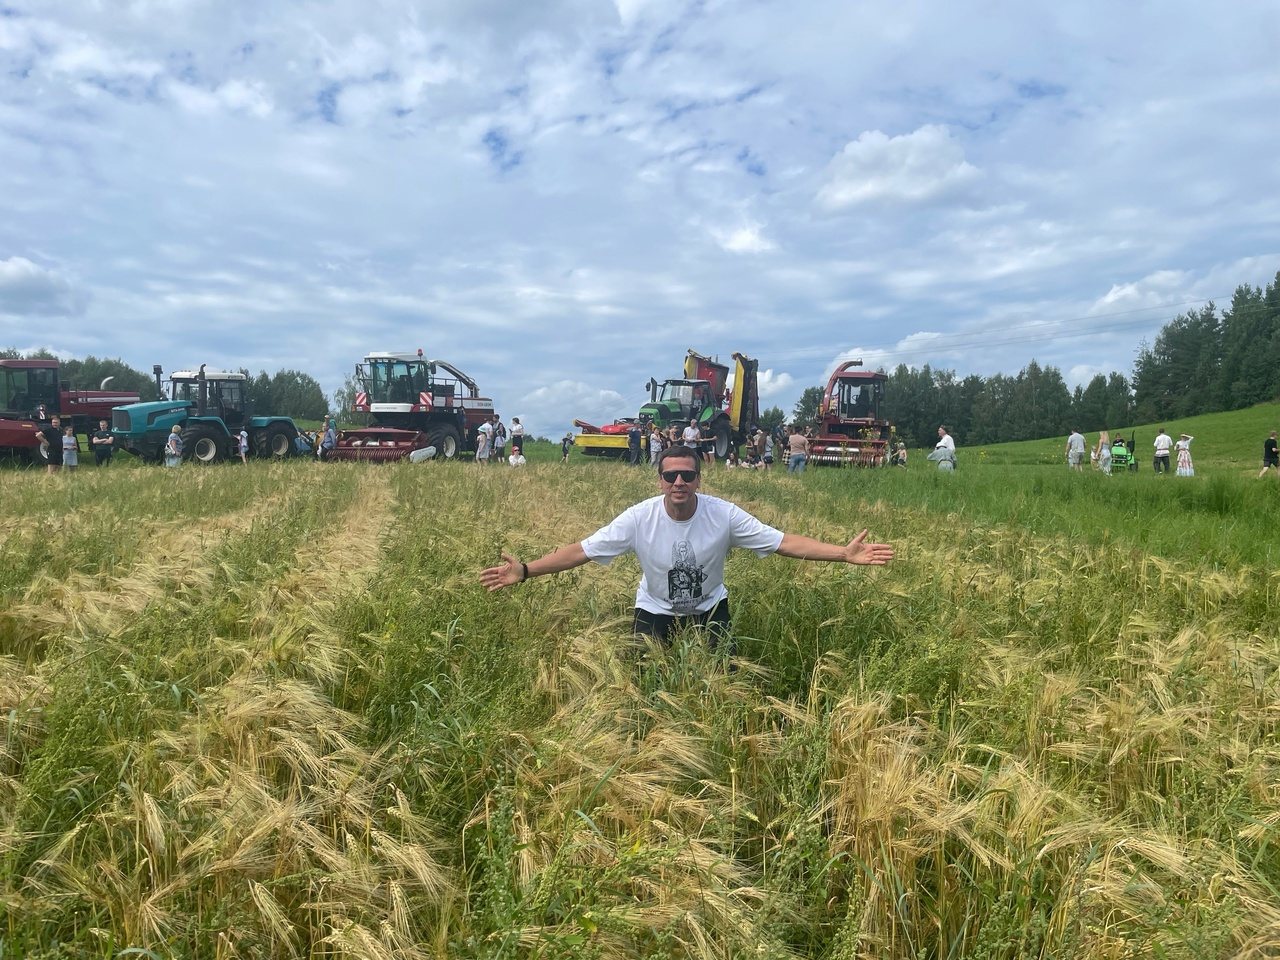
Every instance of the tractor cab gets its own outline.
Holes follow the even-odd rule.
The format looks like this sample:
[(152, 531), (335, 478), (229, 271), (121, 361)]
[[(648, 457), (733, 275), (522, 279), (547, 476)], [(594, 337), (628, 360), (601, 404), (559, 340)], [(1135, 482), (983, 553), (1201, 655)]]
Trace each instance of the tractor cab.
[(247, 390), (247, 377), (241, 373), (213, 371), (195, 372), (178, 370), (169, 377), (170, 401), (186, 403), (201, 416), (215, 416), (222, 420), (230, 432), (238, 432), (246, 423), (249, 416)]
[(678, 420), (692, 422), (697, 422), (702, 412), (712, 405), (711, 385), (705, 380), (668, 380), (659, 385), (655, 383), (651, 388), (653, 396), (652, 402), (640, 411), (642, 419), (647, 417), (663, 424)]
[(835, 383), (828, 412), (840, 420), (878, 420), (879, 405), (883, 395), (883, 382), (860, 379), (841, 378)]
[(58, 361), (0, 360), (0, 415), (12, 418), (29, 418), (43, 404), (49, 414), (59, 412)]

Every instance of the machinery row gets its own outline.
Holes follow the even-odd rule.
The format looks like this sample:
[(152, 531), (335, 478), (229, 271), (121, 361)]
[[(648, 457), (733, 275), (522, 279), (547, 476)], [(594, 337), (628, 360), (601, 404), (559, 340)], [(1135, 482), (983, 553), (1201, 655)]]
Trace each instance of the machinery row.
[[(159, 461), (173, 426), (182, 428), (184, 457), (198, 463), (213, 463), (236, 456), (239, 433), (245, 430), (254, 457), (283, 459), (310, 450), (312, 441), (289, 417), (251, 412), (246, 374), (199, 369), (172, 372), (166, 381), (160, 366), (153, 367), (156, 399), (144, 401), (137, 393), (105, 390), (73, 390), (61, 377), (57, 359), (0, 360), (0, 447), (37, 459), (48, 457), (36, 427), (46, 418), (57, 414), (79, 434), (90, 434), (106, 419), (118, 446), (147, 461)], [(373, 352), (355, 367), (359, 390), (351, 412), (365, 414), (371, 425), (339, 432), (330, 459), (375, 461), (453, 459), (476, 448), (480, 426), (494, 417), (494, 404), (465, 373), (444, 360), (428, 358), (417, 352)], [(641, 448), (648, 449), (647, 427), (655, 424), (661, 431), (695, 425), (720, 460), (749, 439), (759, 423), (758, 361), (733, 352), (733, 367), (689, 349), (680, 378), (646, 383), (649, 399), (635, 415), (600, 426), (578, 419), (574, 446), (587, 457), (622, 457), (628, 450), (627, 432), (635, 425), (645, 427)], [(891, 426), (879, 413), (887, 378), (883, 373), (858, 370), (861, 361), (849, 361), (832, 373), (824, 393), (815, 437), (810, 442), (810, 463), (840, 466), (882, 466), (888, 462)]]

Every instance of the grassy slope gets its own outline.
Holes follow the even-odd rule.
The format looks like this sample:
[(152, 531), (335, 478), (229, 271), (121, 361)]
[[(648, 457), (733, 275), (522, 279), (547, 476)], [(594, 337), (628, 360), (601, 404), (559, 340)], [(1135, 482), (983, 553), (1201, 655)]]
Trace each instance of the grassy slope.
[[(1186, 432), (1196, 437), (1191, 450), (1198, 469), (1257, 470), (1261, 463), (1262, 445), (1270, 431), (1280, 429), (1280, 403), (1266, 403), (1243, 410), (1209, 414), (1156, 424), (1123, 427), (1117, 431), (1126, 438), (1136, 432), (1136, 450), (1144, 470), (1149, 469), (1153, 442), (1157, 429), (1162, 426), (1176, 439), (1180, 433)], [(1066, 437), (966, 448), (962, 452), (966, 458), (978, 457), (997, 464), (1063, 464)], [(1087, 435), (1090, 450), (1096, 442), (1097, 433)]]

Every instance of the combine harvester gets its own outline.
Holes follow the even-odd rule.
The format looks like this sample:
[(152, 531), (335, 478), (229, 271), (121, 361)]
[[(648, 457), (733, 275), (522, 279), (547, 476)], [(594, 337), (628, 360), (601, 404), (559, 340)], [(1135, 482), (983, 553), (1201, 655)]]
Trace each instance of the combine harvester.
[[(48, 462), (47, 443), (35, 432), (47, 426), (47, 422), (36, 420), (41, 409), (46, 417), (60, 416), (63, 427), (72, 426), (76, 434), (91, 435), (101, 419), (110, 420), (114, 406), (139, 402), (140, 396), (135, 392), (73, 390), (61, 377), (61, 365), (57, 359), (2, 359), (0, 363), (0, 450), (13, 451), (23, 457), (43, 464)], [(101, 383), (104, 389), (111, 377)]]
[(853, 370), (862, 365), (861, 359), (844, 362), (831, 376), (823, 396), (816, 438), (810, 441), (808, 462), (817, 465), (866, 467), (878, 467), (888, 465), (892, 424), (878, 414), (888, 376), (883, 373)]
[(353, 404), (353, 411), (371, 415), (373, 426), (340, 432), (329, 459), (375, 461), (455, 459), (462, 451), (475, 451), (478, 427), (494, 415), (493, 400), (481, 396), (476, 382), (443, 359), (426, 360), (421, 349), (413, 353), (371, 352), (356, 368), (356, 377), (362, 387)]
[[(600, 457), (624, 457), (628, 449), (627, 432), (634, 423), (647, 428), (653, 422), (663, 431), (674, 425), (682, 429), (690, 423), (698, 425), (704, 437), (713, 437), (716, 459), (724, 460), (733, 448), (744, 442), (759, 419), (757, 371), (759, 362), (738, 353), (731, 354), (735, 364), (732, 391), (728, 387), (729, 367), (714, 359), (689, 350), (684, 363), (684, 378), (658, 382), (652, 379), (647, 383), (651, 401), (641, 407), (636, 417), (619, 419), (612, 424), (597, 426), (580, 419), (573, 422), (581, 431), (573, 442), (584, 455)], [(642, 438), (642, 449), (648, 451), (647, 429)]]

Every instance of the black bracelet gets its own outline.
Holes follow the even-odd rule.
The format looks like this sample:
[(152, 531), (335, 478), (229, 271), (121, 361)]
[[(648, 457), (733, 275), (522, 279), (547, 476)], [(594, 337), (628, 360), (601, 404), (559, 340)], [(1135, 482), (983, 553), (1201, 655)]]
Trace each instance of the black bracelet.
[(523, 582), (527, 580), (529, 575), (528, 566), (526, 562), (521, 562), (522, 572), (522, 576), (520, 582)]

